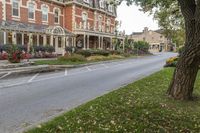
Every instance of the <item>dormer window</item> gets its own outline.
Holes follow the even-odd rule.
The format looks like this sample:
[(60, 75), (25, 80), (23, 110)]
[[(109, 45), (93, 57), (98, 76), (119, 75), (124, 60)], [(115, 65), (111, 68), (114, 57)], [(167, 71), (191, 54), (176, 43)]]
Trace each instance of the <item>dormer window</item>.
[(82, 0), (86, 3), (89, 3), (89, 0)]
[(104, 0), (100, 0), (99, 2), (100, 8), (104, 8)]
[(113, 5), (108, 5), (108, 10), (109, 12), (113, 12)]

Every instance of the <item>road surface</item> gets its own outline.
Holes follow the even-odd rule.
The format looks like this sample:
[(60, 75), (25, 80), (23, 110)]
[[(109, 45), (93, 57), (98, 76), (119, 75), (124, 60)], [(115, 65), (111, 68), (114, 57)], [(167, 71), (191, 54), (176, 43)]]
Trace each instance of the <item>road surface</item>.
[(161, 53), (154, 56), (145, 57), (134, 59), (129, 59), (121, 61), (95, 65), (80, 68), (72, 69), (68, 69), (61, 71), (46, 73), (40, 73), (29, 75), (23, 75), (19, 76), (6, 74), (0, 81), (0, 133), (8, 133), (19, 132), (23, 131), (23, 129), (40, 122), (45, 121), (50, 118), (61, 113), (61, 112), (69, 110), (79, 105), (89, 101), (97, 97), (107, 93), (124, 85), (151, 74), (162, 69), (166, 59), (177, 54), (172, 53)]

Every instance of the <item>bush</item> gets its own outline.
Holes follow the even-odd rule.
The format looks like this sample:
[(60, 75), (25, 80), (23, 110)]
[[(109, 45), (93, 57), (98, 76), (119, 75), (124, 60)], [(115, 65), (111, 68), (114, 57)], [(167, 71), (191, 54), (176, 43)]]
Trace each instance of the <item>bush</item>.
[(95, 55), (97, 56), (91, 56), (86, 59), (89, 61), (100, 61), (107, 60), (109, 59), (105, 56), (99, 55)]
[(113, 50), (109, 51), (111, 53), (109, 54), (116, 55), (120, 55), (124, 52), (117, 50)]
[(16, 46), (18, 45), (11, 45), (10, 49), (8, 51), (8, 61), (12, 63), (19, 63), (22, 58), (22, 54), (23, 54), (21, 50), (20, 51), (19, 47)]
[(177, 57), (172, 57), (166, 60), (165, 68), (166, 67), (176, 67), (176, 65), (178, 61), (179, 58)]
[(67, 55), (59, 57), (58, 58), (59, 61), (65, 61), (78, 62), (82, 62), (86, 61), (86, 58), (84, 56), (76, 54), (74, 54), (70, 56)]
[(71, 53), (75, 53), (77, 50), (77, 48), (72, 46), (69, 46), (65, 48), (65, 51)]
[(144, 41), (137, 41), (139, 42), (134, 42), (134, 48), (145, 52), (148, 52), (149, 48), (149, 43), (148, 43)]
[(109, 56), (110, 52), (109, 51), (101, 50), (95, 50), (97, 51), (93, 51), (93, 55), (100, 55), (105, 56)]
[(27, 46), (23, 45), (16, 45), (20, 51), (23, 51), (27, 52)]
[(45, 51), (49, 53), (51, 53), (55, 52), (55, 48), (52, 46), (45, 46)]
[(76, 52), (76, 53), (81, 55), (85, 57), (88, 57), (92, 55), (92, 52), (89, 50), (80, 50)]
[(75, 53), (85, 56), (86, 57), (97, 55), (108, 56), (109, 56), (110, 52), (109, 51), (101, 50), (80, 50)]
[(34, 51), (37, 52), (42, 51), (40, 52), (45, 52), (46, 50), (44, 46), (33, 46)]

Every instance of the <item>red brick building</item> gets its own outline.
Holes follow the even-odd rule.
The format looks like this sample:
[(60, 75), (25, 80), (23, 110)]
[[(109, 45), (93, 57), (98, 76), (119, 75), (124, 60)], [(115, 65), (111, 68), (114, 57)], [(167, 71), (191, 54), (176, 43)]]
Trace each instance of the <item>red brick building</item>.
[(115, 28), (116, 8), (113, 4), (109, 4), (106, 0), (0, 0), (0, 44), (16, 44), (25, 45), (28, 47), (35, 45), (51, 45), (55, 47), (57, 53), (59, 54), (63, 53), (66, 46), (73, 46), (84, 49), (94, 48), (103, 49), (113, 49), (112, 40), (115, 36)]

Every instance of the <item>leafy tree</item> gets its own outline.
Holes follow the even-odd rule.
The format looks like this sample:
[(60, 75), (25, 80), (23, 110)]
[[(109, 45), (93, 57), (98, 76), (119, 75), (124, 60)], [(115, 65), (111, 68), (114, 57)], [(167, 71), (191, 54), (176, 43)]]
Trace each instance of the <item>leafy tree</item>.
[[(144, 10), (142, 11), (156, 12), (160, 12), (173, 6), (174, 4), (179, 5), (177, 9), (179, 11), (180, 11), (184, 19), (183, 20), (184, 24), (185, 36), (185, 47), (182, 54), (181, 55), (174, 73), (172, 81), (167, 92), (168, 96), (179, 100), (190, 100), (192, 97), (193, 90), (195, 81), (198, 71), (200, 62), (200, 57), (199, 59), (200, 53), (200, 9), (200, 0), (126, 0), (128, 5), (135, 3), (135, 4), (140, 6)], [(175, 19), (173, 20), (178, 20), (178, 17), (174, 17), (174, 13), (170, 13), (170, 17)], [(122, 0), (119, 2), (124, 1)]]
[(139, 42), (134, 42), (134, 48), (145, 52), (148, 52), (149, 48), (149, 43), (148, 43), (144, 41), (137, 41)]

